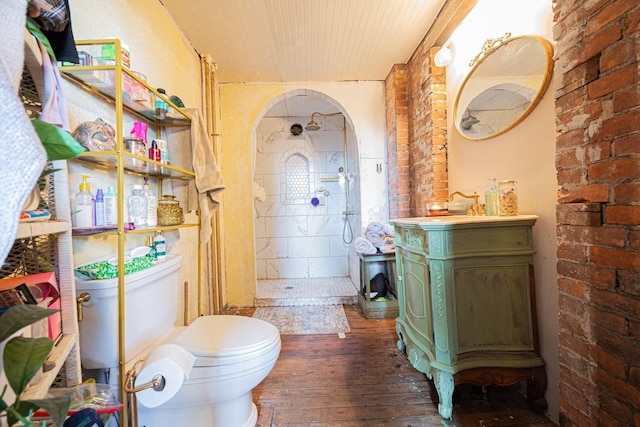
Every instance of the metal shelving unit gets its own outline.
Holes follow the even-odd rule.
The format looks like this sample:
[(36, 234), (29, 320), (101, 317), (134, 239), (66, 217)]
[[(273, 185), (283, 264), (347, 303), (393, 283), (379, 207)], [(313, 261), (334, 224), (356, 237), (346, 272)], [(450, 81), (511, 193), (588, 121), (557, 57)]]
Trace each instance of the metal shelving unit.
[[(97, 230), (93, 234), (91, 230), (73, 231), (74, 238), (95, 235), (117, 235), (119, 314), (119, 357), (120, 361), (119, 384), (119, 395), (124, 402), (125, 371), (124, 367), (127, 360), (125, 352), (125, 281), (124, 266), (125, 242), (127, 235), (153, 233), (158, 230), (164, 231), (192, 227), (200, 227), (200, 214), (197, 222), (171, 226), (160, 226), (138, 230), (125, 231), (124, 207), (126, 203), (124, 187), (125, 176), (130, 174), (158, 178), (158, 195), (162, 194), (162, 178), (194, 180), (195, 174), (188, 169), (189, 165), (164, 164), (127, 152), (124, 146), (123, 118), (124, 114), (132, 115), (136, 120), (147, 123), (150, 131), (155, 131), (158, 138), (162, 136), (162, 130), (176, 127), (189, 128), (191, 124), (190, 116), (171, 102), (165, 95), (160, 93), (123, 65), (120, 40), (114, 39), (104, 40), (76, 41), (78, 49), (86, 57), (99, 59), (94, 64), (61, 67), (62, 76), (73, 84), (94, 95), (114, 109), (116, 121), (115, 126), (117, 147), (115, 151), (89, 152), (82, 153), (74, 162), (81, 162), (85, 167), (114, 169), (118, 204), (118, 217), (117, 228), (109, 231)], [(154, 103), (158, 98), (168, 106), (166, 113), (161, 116), (156, 115)], [(101, 56), (105, 46), (115, 55), (107, 59)], [(198, 256), (198, 286), (200, 283), (200, 249), (196, 249)], [(126, 404), (122, 414), (122, 420), (128, 420)]]

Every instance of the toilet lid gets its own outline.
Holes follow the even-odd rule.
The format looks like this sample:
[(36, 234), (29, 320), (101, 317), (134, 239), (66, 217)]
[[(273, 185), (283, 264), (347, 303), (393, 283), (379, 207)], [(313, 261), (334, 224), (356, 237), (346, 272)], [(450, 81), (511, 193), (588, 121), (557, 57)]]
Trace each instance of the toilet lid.
[(279, 340), (279, 330), (271, 324), (262, 320), (244, 316), (226, 315), (211, 315), (199, 317), (179, 334), (174, 342), (199, 357), (223, 357), (244, 354), (259, 350)]

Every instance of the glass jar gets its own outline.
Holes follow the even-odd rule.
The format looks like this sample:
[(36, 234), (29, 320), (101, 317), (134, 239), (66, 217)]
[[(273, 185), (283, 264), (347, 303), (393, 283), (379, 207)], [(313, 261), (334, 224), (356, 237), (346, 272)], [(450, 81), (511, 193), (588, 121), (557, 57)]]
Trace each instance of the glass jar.
[(518, 194), (516, 182), (515, 180), (506, 180), (498, 182), (498, 215), (503, 216), (513, 216), (518, 215)]
[(159, 225), (164, 226), (183, 224), (184, 220), (183, 208), (179, 206), (179, 201), (175, 200), (175, 196), (171, 195), (163, 195), (161, 200), (159, 201), (157, 210), (158, 216), (157, 220)]

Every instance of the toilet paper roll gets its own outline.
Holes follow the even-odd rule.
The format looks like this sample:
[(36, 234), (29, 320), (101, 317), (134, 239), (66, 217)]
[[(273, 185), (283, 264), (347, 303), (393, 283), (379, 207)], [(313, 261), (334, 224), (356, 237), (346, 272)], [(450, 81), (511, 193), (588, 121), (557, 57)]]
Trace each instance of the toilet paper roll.
[(153, 381), (154, 377), (161, 375), (164, 379), (164, 389), (157, 391), (151, 388), (136, 393), (138, 402), (149, 408), (153, 408), (163, 404), (176, 394), (182, 386), (184, 379), (188, 379), (196, 359), (194, 355), (180, 346), (173, 344), (166, 344), (157, 347), (149, 353), (148, 357), (144, 361), (142, 369), (136, 380), (136, 386), (137, 386)]

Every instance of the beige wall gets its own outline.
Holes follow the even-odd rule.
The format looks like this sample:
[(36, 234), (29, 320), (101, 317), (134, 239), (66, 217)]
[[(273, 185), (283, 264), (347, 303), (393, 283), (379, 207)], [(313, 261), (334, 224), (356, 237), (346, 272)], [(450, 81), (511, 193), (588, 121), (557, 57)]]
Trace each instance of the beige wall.
[(449, 153), (449, 191), (476, 192), (482, 194), (489, 186), (489, 178), (518, 180), (520, 213), (538, 215), (539, 219), (534, 227), (536, 297), (541, 353), (547, 364), (548, 386), (546, 396), (549, 406), (549, 416), (557, 422), (559, 410), (558, 380), (559, 376), (558, 351), (558, 294), (556, 280), (556, 195), (557, 187), (555, 163), (555, 110), (553, 82), (539, 104), (525, 120), (505, 134), (483, 141), (472, 141), (462, 138), (453, 125), (453, 104), (462, 81), (470, 69), (468, 63), (481, 49), (485, 39), (503, 36), (508, 30), (514, 36), (528, 34), (538, 35), (553, 42), (551, 0), (523, 3), (510, 0), (493, 0), (479, 3), (469, 16), (453, 34), (451, 47), (454, 53), (454, 61), (447, 68), (447, 81)]
[[(254, 146), (252, 142), (254, 130), (261, 117), (276, 98), (291, 91), (312, 90), (332, 100), (343, 108), (355, 131), (360, 157), (362, 225), (374, 219), (388, 219), (387, 197), (386, 190), (371, 193), (370, 189), (386, 189), (386, 173), (376, 174), (375, 163), (385, 163), (384, 102), (383, 82), (344, 82), (346, 83), (237, 84), (221, 85), (220, 107), (222, 117), (220, 126), (222, 150), (221, 164), (226, 186), (222, 210), (225, 232), (224, 239), (226, 283), (225, 304), (233, 306), (252, 306), (256, 284), (252, 182)], [(365, 198), (364, 193), (370, 194)]]
[[(117, 0), (106, 2), (83, 0), (72, 4), (72, 22), (75, 40), (91, 40), (109, 38), (117, 38), (128, 45), (131, 58), (131, 69), (143, 73), (151, 86), (165, 88), (168, 95), (178, 95), (188, 107), (201, 108), (200, 60), (198, 56), (157, 0), (139, 0), (135, 1)], [(180, 285), (186, 281), (190, 283), (189, 314), (190, 321), (197, 316), (197, 260), (194, 255), (198, 237), (194, 229), (185, 229), (178, 232), (165, 233), (172, 253), (182, 254), (184, 260), (180, 278)], [(71, 85), (66, 85), (69, 107), (71, 129), (75, 128), (79, 123), (101, 117), (111, 124), (115, 124), (113, 107), (85, 94)], [(74, 238), (74, 261), (76, 265), (117, 252), (116, 238), (99, 237), (95, 238)], [(104, 188), (108, 185), (115, 185), (113, 179), (116, 171), (103, 173), (91, 167), (88, 171), (93, 177), (91, 188), (94, 193), (97, 188)], [(78, 190), (79, 173), (85, 169), (70, 161), (70, 194), (72, 198)], [(128, 236), (126, 242), (127, 249), (144, 244), (144, 235)], [(125, 134), (131, 130), (128, 124), (122, 129)], [(124, 123), (130, 123), (133, 119), (128, 117)], [(181, 312), (178, 317), (181, 322), (183, 317)], [(191, 216), (192, 222), (198, 218)]]

